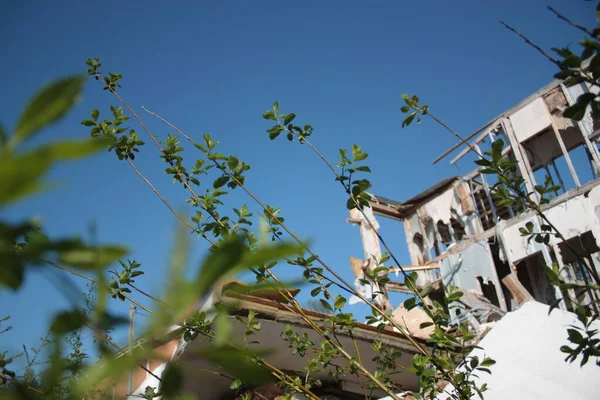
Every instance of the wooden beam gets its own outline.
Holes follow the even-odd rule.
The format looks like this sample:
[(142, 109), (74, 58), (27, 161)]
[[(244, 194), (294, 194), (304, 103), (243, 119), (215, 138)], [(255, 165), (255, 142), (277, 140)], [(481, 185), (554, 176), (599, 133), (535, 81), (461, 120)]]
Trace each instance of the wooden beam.
[(520, 304), (522, 304), (529, 300), (533, 300), (533, 297), (522, 284), (518, 278), (516, 273), (512, 272), (502, 279), (502, 283), (508, 288), (511, 293)]
[[(395, 281), (389, 281), (385, 286), (388, 291), (393, 292), (400, 292), (410, 294), (414, 294), (413, 291), (408, 288), (404, 283)], [(441, 281), (436, 281), (431, 284), (433, 291), (439, 291), (441, 288)], [(417, 289), (421, 290), (424, 287), (417, 286)]]
[(350, 260), (351, 268), (355, 277), (357, 278), (360, 274), (362, 272), (364, 263), (363, 260), (357, 258), (351, 257), (350, 256)]
[[(566, 148), (556, 124), (551, 112), (549, 111), (548, 106), (544, 100), (545, 107), (551, 122), (551, 127), (554, 133), (564, 157), (576, 185), (579, 188), (581, 185), (573, 165), (569, 154)], [(542, 185), (544, 182), (539, 182), (538, 184)]]
[[(418, 271), (426, 270), (439, 269), (441, 265), (437, 264), (429, 264), (427, 265), (426, 265), (403, 266), (402, 269), (407, 272)], [(390, 267), (389, 270), (391, 272), (397, 272), (395, 271), (401, 272), (401, 268), (399, 267)]]
[(375, 214), (399, 220), (404, 220), (403, 216), (396, 208), (389, 206), (377, 203), (371, 201), (370, 206)]
[(509, 118), (504, 118), (501, 123), (504, 131), (509, 141), (510, 141), (517, 164), (522, 177), (525, 181), (526, 188), (531, 194), (530, 199), (537, 202), (536, 192), (532, 183), (533, 175), (530, 164), (527, 158), (523, 153), (523, 147), (519, 141)]

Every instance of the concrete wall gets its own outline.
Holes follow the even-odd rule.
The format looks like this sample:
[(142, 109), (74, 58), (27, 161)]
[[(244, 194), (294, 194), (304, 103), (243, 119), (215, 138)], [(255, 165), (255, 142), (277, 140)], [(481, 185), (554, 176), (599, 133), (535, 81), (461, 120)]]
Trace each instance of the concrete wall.
[(522, 142), (542, 131), (551, 125), (550, 115), (542, 98), (539, 98), (519, 110), (509, 117), (514, 129), (518, 141)]

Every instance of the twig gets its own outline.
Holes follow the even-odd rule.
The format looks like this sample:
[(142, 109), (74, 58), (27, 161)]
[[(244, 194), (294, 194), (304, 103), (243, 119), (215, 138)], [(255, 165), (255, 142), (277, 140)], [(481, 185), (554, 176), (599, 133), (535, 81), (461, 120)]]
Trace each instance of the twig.
[(511, 31), (524, 40), (527, 44), (531, 46), (551, 62), (555, 64), (559, 67), (561, 67), (560, 63), (555, 59), (553, 58), (547, 53), (539, 46), (532, 42), (526, 37), (522, 34), (504, 22), (503, 21), (499, 21), (503, 26)]
[(164, 304), (166, 304), (161, 300), (149, 294), (131, 283), (127, 283), (127, 285), (131, 287), (135, 290), (149, 298), (157, 302)]
[[(124, 350), (125, 349), (118, 346), (118, 345), (111, 340), (106, 335), (102, 334), (103, 337), (100, 339), (106, 342), (106, 343), (112, 346), (120, 352)], [(162, 382), (162, 379), (151, 371), (144, 365), (140, 363), (137, 365), (140, 367), (160, 382)], [(89, 328), (93, 329), (92, 327)]]
[[(99, 282), (95, 279), (66, 267), (48, 260), (43, 259), (43, 261), (57, 268), (65, 271), (69, 273), (87, 280), (96, 284)], [(126, 294), (122, 293), (125, 298), (145, 311), (154, 315), (158, 315), (157, 313), (146, 307)]]
[[(121, 104), (123, 104), (134, 117), (162, 154), (166, 155), (164, 150), (156, 138), (149, 130), (146, 126), (143, 121), (131, 106), (127, 103), (123, 99), (114, 88), (108, 86), (109, 91), (118, 99)], [(178, 168), (176, 168), (172, 161), (167, 162), (175, 171), (181, 181), (204, 211), (206, 211), (223, 229), (225, 227), (221, 220), (202, 202), (200, 198), (191, 187), (187, 179), (184, 178)]]
[[(191, 229), (194, 233), (200, 233), (204, 237), (205, 235), (204, 233), (200, 232), (178, 213), (174, 209), (155, 187), (139, 170), (131, 160), (127, 158), (129, 165), (133, 168), (136, 173), (155, 193), (160, 199), (175, 216), (183, 223)], [(208, 240), (214, 245), (214, 243), (207, 237), (205, 237)]]
[[(367, 304), (375, 309), (385, 319), (394, 327), (396, 327), (411, 343), (416, 348), (423, 354), (427, 354), (426, 350), (413, 338), (406, 334), (403, 328), (397, 324), (383, 311), (376, 307), (361, 294), (330, 266), (326, 263), (292, 231), (273, 214), (260, 199), (259, 199), (243, 184), (233, 175), (225, 170), (229, 177), (240, 187), (262, 208), (264, 212), (268, 214), (306, 251), (322, 266), (355, 295)], [(165, 123), (174, 129), (191, 143), (195, 144), (194, 140), (174, 125), (162, 117), (155, 113), (148, 110), (143, 106), (142, 109)], [(215, 159), (213, 162), (220, 166)], [(332, 281), (330, 278), (325, 277), (327, 280)]]
[(568, 23), (572, 26), (578, 29), (595, 39), (596, 39), (591, 31), (590, 31), (586, 28), (578, 24), (564, 16), (557, 11), (553, 8), (553, 7), (549, 6), (547, 8), (552, 12), (560, 19)]

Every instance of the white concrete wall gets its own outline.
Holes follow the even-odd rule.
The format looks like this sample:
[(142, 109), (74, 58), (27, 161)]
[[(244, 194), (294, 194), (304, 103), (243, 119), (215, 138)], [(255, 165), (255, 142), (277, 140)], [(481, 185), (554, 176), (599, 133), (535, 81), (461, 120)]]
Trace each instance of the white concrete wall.
[(537, 232), (540, 228), (536, 217), (531, 217), (511, 226), (498, 229), (498, 234), (502, 235), (502, 240), (503, 246), (506, 252), (507, 261), (513, 264), (522, 259), (539, 251), (542, 251), (543, 245), (538, 243), (533, 240), (529, 241), (527, 237), (523, 237), (519, 231), (520, 228), (525, 227), (528, 222), (533, 222)]
[[(480, 373), (475, 380), (478, 385), (486, 383), (489, 389), (483, 395), (486, 400), (503, 400), (507, 399), (532, 400), (596, 400), (600, 391), (600, 379), (598, 379), (598, 368), (592, 359), (582, 368), (577, 361), (571, 364), (564, 362), (565, 354), (560, 351), (560, 347), (567, 344), (567, 329), (571, 324), (579, 325), (574, 314), (558, 310), (548, 314), (549, 306), (531, 301), (523, 305), (519, 310), (509, 313), (494, 326), (478, 345), (480, 347), (470, 354), (482, 360), (486, 357), (494, 359), (497, 363), (490, 367), (492, 374)], [(450, 398), (445, 394), (437, 396), (441, 400)], [(600, 323), (596, 322), (593, 328), (600, 329)], [(480, 399), (476, 394), (472, 399)]]
[(542, 131), (551, 125), (550, 117), (543, 99), (539, 98), (534, 101), (513, 114), (509, 118), (513, 126), (517, 140), (522, 142)]
[[(553, 207), (545, 212), (546, 216), (564, 237), (568, 239), (574, 237), (578, 236), (588, 231), (593, 231), (595, 228), (595, 223), (596, 219), (594, 211), (590, 206), (585, 196), (581, 195)], [(559, 243), (561, 241), (553, 237), (551, 243)]]

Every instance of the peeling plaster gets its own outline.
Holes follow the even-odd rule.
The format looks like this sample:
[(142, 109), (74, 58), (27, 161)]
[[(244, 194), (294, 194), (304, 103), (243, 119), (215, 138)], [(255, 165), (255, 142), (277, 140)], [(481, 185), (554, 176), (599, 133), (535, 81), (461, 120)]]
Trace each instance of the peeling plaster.
[(542, 251), (544, 245), (536, 242), (534, 240), (528, 241), (528, 237), (523, 237), (519, 231), (520, 227), (525, 227), (528, 222), (532, 222), (534, 225), (534, 230), (540, 231), (540, 227), (536, 217), (531, 217), (520, 222), (503, 228), (500, 226), (497, 227), (497, 235), (501, 237), (502, 244), (505, 251), (505, 255), (508, 262), (513, 264), (537, 252)]
[(496, 282), (497, 278), (489, 246), (486, 241), (478, 241), (461, 252), (450, 256), (441, 262), (440, 267), (443, 281), (446, 286), (454, 285), (467, 290), (474, 290), (481, 293), (482, 291), (476, 276), (481, 276), (484, 281), (489, 281)]
[(422, 214), (427, 215), (433, 219), (434, 223), (441, 221), (447, 224), (450, 224), (450, 219), (462, 214), (461, 205), (453, 186), (435, 198), (434, 198), (422, 206), (419, 210)]
[[(571, 199), (545, 211), (546, 216), (558, 230), (567, 239), (581, 235), (581, 234), (594, 229), (594, 218), (590, 218), (593, 213), (589, 208), (587, 200), (583, 195)], [(561, 242), (553, 237), (551, 242), (556, 243)]]

